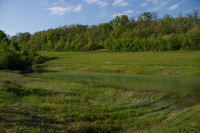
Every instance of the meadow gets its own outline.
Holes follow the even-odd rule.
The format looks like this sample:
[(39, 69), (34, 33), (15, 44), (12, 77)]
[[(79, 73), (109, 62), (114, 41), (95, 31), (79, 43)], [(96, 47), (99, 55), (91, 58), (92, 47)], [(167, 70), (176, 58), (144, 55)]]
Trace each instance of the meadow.
[(0, 70), (0, 132), (31, 132), (35, 133), (40, 132), (45, 132), (94, 133), (111, 132), (130, 133), (134, 132), (141, 133), (198, 133), (200, 129), (200, 51), (137, 52), (123, 52), (114, 53), (101, 50), (100, 51), (82, 52), (46, 52), (42, 51), (38, 53), (49, 60), (43, 64), (38, 65), (38, 72), (30, 73), (21, 73), (17, 71), (12, 71)]

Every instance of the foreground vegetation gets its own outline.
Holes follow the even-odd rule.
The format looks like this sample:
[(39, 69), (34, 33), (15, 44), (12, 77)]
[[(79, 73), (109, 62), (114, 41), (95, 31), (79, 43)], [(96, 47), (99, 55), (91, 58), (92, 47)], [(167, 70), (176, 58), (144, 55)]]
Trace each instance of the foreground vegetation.
[(82, 132), (138, 132), (167, 133), (171, 132), (188, 133), (197, 133), (200, 129), (200, 101), (199, 97), (200, 93), (200, 68), (200, 55), (199, 51), (156, 52), (120, 53), (113, 53), (94, 51), (85, 53), (75, 53), (39, 52), (39, 54), (46, 57), (50, 60), (43, 64), (39, 73), (20, 74), (16, 71), (12, 72), (4, 70), (0, 71), (0, 131), (5, 132)]

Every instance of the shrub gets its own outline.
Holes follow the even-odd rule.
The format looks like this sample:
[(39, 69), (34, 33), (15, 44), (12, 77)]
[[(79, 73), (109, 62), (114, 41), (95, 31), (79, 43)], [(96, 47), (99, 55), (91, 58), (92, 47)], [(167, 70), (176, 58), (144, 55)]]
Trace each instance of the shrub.
[(181, 49), (187, 50), (191, 49), (190, 46), (188, 38), (185, 38), (183, 42), (181, 47), (183, 48)]
[(44, 58), (38, 55), (34, 57), (33, 60), (33, 64), (39, 64), (44, 63), (45, 59), (44, 61)]
[(190, 35), (189, 39), (189, 43), (191, 47), (192, 50), (200, 50), (200, 33), (195, 33), (197, 34)]
[(13, 51), (0, 51), (0, 69), (18, 70), (30, 70), (32, 65), (32, 59), (33, 61), (32, 57), (23, 55)]
[(157, 50), (159, 51), (163, 51), (167, 50), (166, 41), (166, 40), (161, 37), (158, 37), (156, 40), (157, 45), (158, 43), (158, 47)]
[(181, 44), (180, 46), (178, 39), (175, 35), (171, 35), (167, 40), (167, 44), (168, 50), (176, 50), (180, 49)]

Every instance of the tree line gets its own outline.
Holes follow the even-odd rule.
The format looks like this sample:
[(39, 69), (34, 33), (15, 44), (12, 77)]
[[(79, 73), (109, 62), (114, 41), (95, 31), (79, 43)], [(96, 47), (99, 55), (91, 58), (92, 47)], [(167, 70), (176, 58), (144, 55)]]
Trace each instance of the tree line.
[(181, 13), (178, 17), (173, 17), (169, 15), (166, 15), (162, 18), (158, 18), (156, 13), (145, 12), (135, 19), (134, 17), (130, 18), (127, 15), (117, 16), (112, 20), (110, 22), (92, 26), (84, 25), (77, 24), (77, 25), (64, 26), (53, 29), (49, 29), (44, 31), (40, 31), (33, 34), (27, 33), (19, 33), (14, 36), (10, 38), (1, 37), (3, 42), (8, 41), (10, 45), (16, 49), (22, 49), (25, 51), (34, 51), (38, 50), (53, 51), (86, 51), (102, 49), (107, 49), (114, 52), (120, 51), (123, 52), (146, 51), (161, 51), (178, 50), (182, 49), (187, 50), (200, 50), (200, 18), (197, 11), (195, 11), (182, 17)]

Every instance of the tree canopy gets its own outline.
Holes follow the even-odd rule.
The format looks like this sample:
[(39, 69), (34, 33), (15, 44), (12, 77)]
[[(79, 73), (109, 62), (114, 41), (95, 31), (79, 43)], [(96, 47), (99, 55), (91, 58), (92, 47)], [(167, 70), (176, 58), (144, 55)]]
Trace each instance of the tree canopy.
[[(194, 12), (185, 16), (180, 15), (176, 18), (166, 14), (163, 18), (158, 18), (156, 13), (146, 12), (142, 14), (136, 19), (134, 17), (130, 18), (127, 15), (117, 16), (112, 20), (110, 22), (92, 26), (84, 25), (77, 24), (77, 25), (64, 26), (53, 29), (49, 29), (44, 31), (40, 31), (33, 34), (27, 33), (19, 33), (11, 38), (10, 41), (13, 43), (17, 43), (20, 48), (27, 49), (53, 51), (87, 51), (100, 49), (104, 48), (110, 51), (127, 51), (131, 52), (138, 51), (155, 51), (177, 50), (181, 49), (190, 50), (200, 50), (200, 19), (197, 11)], [(8, 39), (4, 32), (0, 31), (0, 39), (3, 40), (8, 40)]]

